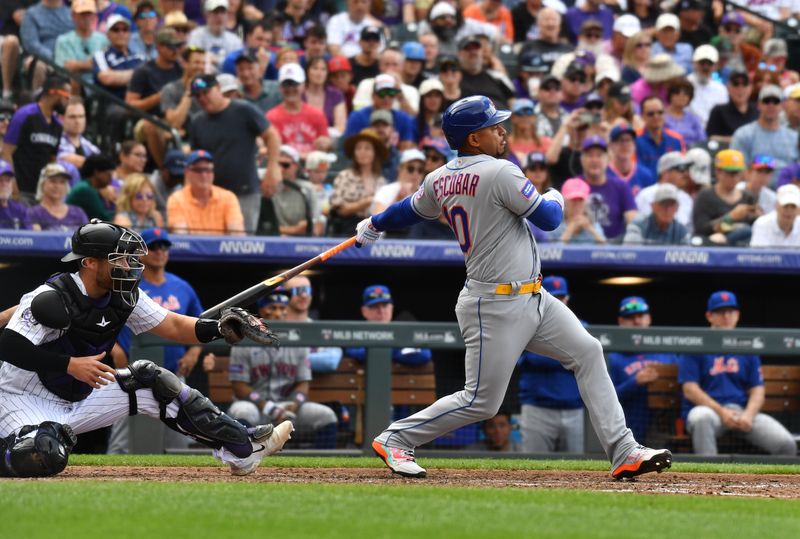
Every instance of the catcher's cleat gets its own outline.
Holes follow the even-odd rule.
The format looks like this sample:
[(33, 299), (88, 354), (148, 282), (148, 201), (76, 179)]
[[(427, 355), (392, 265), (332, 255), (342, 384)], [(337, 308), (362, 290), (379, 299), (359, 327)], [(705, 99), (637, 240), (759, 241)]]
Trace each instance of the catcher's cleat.
[(672, 459), (672, 455), (670, 451), (665, 449), (651, 449), (640, 445), (633, 449), (624, 462), (613, 470), (611, 475), (615, 479), (628, 479), (645, 473), (654, 472), (661, 472), (671, 466)]
[(291, 438), (291, 434), (294, 430), (292, 423), (289, 421), (285, 421), (274, 427), (271, 425), (262, 425), (255, 427), (251, 435), (253, 448), (252, 454), (248, 457), (239, 465), (231, 463), (230, 468), (232, 475), (243, 476), (248, 475), (254, 472), (264, 457), (271, 455), (281, 450), (286, 442)]
[(426, 470), (418, 465), (416, 462), (413, 449), (404, 449), (388, 447), (375, 439), (372, 444), (373, 450), (393, 472), (404, 477), (415, 478), (422, 478), (426, 476)]

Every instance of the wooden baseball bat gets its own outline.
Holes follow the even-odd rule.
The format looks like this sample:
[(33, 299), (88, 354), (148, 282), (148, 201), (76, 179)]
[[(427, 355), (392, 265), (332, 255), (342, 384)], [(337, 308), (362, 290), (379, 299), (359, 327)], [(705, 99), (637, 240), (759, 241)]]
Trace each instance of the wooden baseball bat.
[(355, 244), (357, 238), (354, 236), (327, 250), (313, 258), (278, 275), (267, 279), (245, 290), (209, 309), (203, 312), (200, 316), (202, 318), (219, 318), (223, 309), (228, 307), (248, 305), (290, 279), (316, 264), (324, 261)]

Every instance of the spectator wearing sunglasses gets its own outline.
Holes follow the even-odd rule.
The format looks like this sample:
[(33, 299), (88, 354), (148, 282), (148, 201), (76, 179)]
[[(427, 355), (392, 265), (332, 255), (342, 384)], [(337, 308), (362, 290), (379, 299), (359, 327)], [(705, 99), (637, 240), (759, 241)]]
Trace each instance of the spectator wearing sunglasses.
[[(426, 158), (423, 152), (415, 148), (406, 150), (401, 154), (399, 164), (397, 180), (381, 187), (375, 193), (370, 213), (374, 215), (382, 212), (390, 205), (403, 199), (416, 192), (425, 176), (425, 164)], [(394, 237), (401, 237), (406, 236), (406, 231), (400, 231), (399, 235), (395, 233)]]
[(668, 152), (673, 151), (684, 152), (686, 148), (682, 136), (678, 133), (666, 128), (664, 116), (665, 112), (664, 104), (660, 98), (653, 96), (648, 96), (642, 102), (641, 108), (644, 127), (639, 133), (636, 139), (636, 147), (637, 161), (650, 171), (653, 176), (657, 176), (657, 165), (660, 158)]
[(750, 163), (757, 154), (768, 155), (774, 158), (776, 169), (781, 169), (789, 165), (798, 159), (798, 132), (780, 125), (780, 114), (783, 108), (784, 93), (778, 86), (768, 85), (761, 88), (757, 107), (759, 112), (758, 119), (737, 129), (733, 135), (730, 147), (741, 152), (744, 156), (746, 162)]
[(726, 86), (729, 99), (727, 103), (715, 106), (710, 112), (706, 130), (710, 139), (728, 144), (734, 132), (739, 128), (756, 120), (759, 114), (755, 104), (750, 99), (753, 88), (747, 71), (737, 69), (730, 73)]
[[(729, 99), (728, 92), (723, 83), (716, 79), (716, 71), (719, 65), (719, 54), (716, 48), (711, 45), (705, 44), (698, 47), (693, 54), (694, 71), (687, 78), (693, 87), (693, 96), (688, 109), (699, 118), (703, 127), (707, 125), (710, 113), (715, 106), (727, 103)], [(693, 144), (687, 140), (687, 144)]]
[(541, 137), (553, 138), (569, 114), (561, 105), (562, 95), (562, 85), (560, 80), (551, 74), (547, 74), (540, 80), (538, 91), (536, 95), (537, 102), (533, 110), (537, 116), (537, 134)]
[(114, 223), (136, 230), (142, 230), (146, 228), (165, 226), (163, 217), (156, 207), (155, 198), (155, 189), (146, 175), (142, 174), (130, 174), (123, 185), (117, 205), (117, 212), (114, 219)]
[(414, 120), (410, 115), (403, 111), (394, 109), (394, 105), (401, 91), (397, 79), (394, 75), (382, 73), (375, 78), (374, 89), (372, 95), (372, 106), (362, 108), (354, 112), (349, 116), (344, 136), (345, 139), (357, 134), (363, 129), (369, 126), (372, 112), (378, 110), (386, 110), (392, 114), (394, 130), (397, 134), (397, 140), (393, 140), (392, 144), (397, 145), (400, 150), (414, 147), (418, 136), (415, 129)]
[(97, 18), (97, 8), (94, 0), (73, 0), (71, 10), (71, 14), (75, 29), (59, 36), (56, 40), (54, 58), (55, 63), (73, 73), (78, 74), (87, 82), (92, 82), (92, 58), (94, 54), (108, 47), (109, 41), (105, 34), (95, 30)]
[(516, 99), (512, 109), (512, 113), (511, 120), (512, 128), (508, 138), (508, 144), (510, 149), (517, 157), (520, 163), (524, 163), (529, 153), (534, 152), (546, 152), (549, 147), (551, 140), (547, 137), (540, 137), (537, 132), (537, 119), (535, 114), (533, 102), (529, 99)]
[(4, 138), (3, 151), (3, 159), (13, 164), (20, 193), (25, 202), (31, 203), (34, 199), (40, 172), (44, 166), (55, 159), (63, 129), (61, 124), (57, 119), (56, 114), (63, 114), (70, 97), (70, 84), (66, 78), (53, 74), (45, 79), (42, 91), (37, 101), (24, 106), (17, 110), (12, 117)]
[(615, 177), (629, 185), (635, 197), (641, 190), (655, 184), (655, 178), (649, 170), (636, 161), (636, 148), (635, 144), (636, 132), (630, 123), (620, 123), (611, 128), (609, 140), (609, 163), (607, 173), (610, 177)]
[(141, 54), (148, 60), (154, 60), (158, 55), (156, 35), (156, 30), (159, 24), (159, 19), (158, 14), (153, 4), (147, 0), (139, 3), (134, 14), (133, 21), (136, 27), (136, 31), (132, 34), (129, 46), (132, 52)]
[(574, 111), (584, 106), (586, 94), (588, 87), (588, 77), (582, 63), (573, 60), (567, 67), (561, 82), (561, 101), (560, 105), (562, 109), (569, 113)]
[(282, 177), (274, 194), (262, 198), (259, 228), (257, 234), (269, 234), (285, 236), (306, 236), (319, 235), (323, 232), (321, 211), (313, 188), (308, 181), (300, 179), (300, 155), (294, 147), (289, 145), (282, 145), (278, 161), (281, 168)]
[(360, 51), (350, 59), (350, 64), (352, 68), (352, 83), (358, 86), (362, 80), (376, 77), (381, 71), (379, 64), (379, 59), (383, 34), (381, 27), (372, 25), (364, 27), (361, 31), (359, 43), (360, 45)]
[[(400, 89), (392, 103), (392, 108), (404, 111), (413, 117), (417, 115), (420, 96), (417, 88), (403, 82), (403, 73), (405, 62), (405, 55), (397, 48), (391, 47), (384, 50), (379, 56), (379, 73), (385, 75), (389, 75), (395, 78), (397, 82), (396, 89)], [(371, 105), (371, 97), (375, 90), (376, 78), (363, 79), (358, 85), (353, 100), (353, 105), (356, 110)]]

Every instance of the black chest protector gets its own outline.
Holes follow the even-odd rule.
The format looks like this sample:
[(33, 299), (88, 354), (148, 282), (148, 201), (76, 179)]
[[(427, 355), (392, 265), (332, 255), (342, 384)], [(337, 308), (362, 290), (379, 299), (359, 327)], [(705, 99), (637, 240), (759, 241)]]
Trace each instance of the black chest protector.
[[(57, 340), (41, 345), (54, 351), (76, 357), (88, 356), (111, 351), (118, 335), (124, 326), (133, 309), (122, 300), (117, 293), (112, 293), (101, 301), (91, 299), (82, 293), (71, 275), (65, 273), (48, 281), (48, 284), (58, 292), (69, 314), (70, 323), (65, 333)], [(85, 399), (93, 390), (90, 386), (77, 380), (67, 373), (59, 372), (38, 373), (42, 384), (54, 394), (66, 400), (74, 402)]]

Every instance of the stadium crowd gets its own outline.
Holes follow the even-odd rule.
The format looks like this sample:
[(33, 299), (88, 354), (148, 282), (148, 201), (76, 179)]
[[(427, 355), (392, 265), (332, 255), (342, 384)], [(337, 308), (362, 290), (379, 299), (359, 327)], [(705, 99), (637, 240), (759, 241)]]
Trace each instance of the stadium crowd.
[[(537, 189), (559, 188), (566, 200), (564, 225), (552, 232), (533, 231), (539, 240), (579, 243), (671, 244), (797, 247), (800, 243), (797, 214), (800, 203), (800, 74), (787, 66), (790, 48), (779, 24), (800, 9), (791, 2), (740, 1), (749, 11), (728, 10), (721, 2), (701, 0), (655, 1), (467, 0), (160, 0), (9, 0), (0, 7), (1, 108), (0, 227), (39, 230), (69, 229), (95, 216), (138, 228), (158, 226), (189, 234), (350, 235), (357, 221), (414, 192), (425, 175), (454, 156), (440, 129), (443, 110), (460, 97), (481, 93), (510, 111), (507, 158), (520, 166)], [(436, 221), (417, 225), (399, 235), (411, 238), (451, 238), (448, 225)]]

